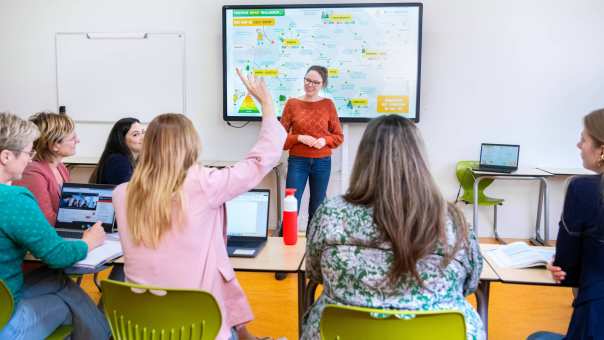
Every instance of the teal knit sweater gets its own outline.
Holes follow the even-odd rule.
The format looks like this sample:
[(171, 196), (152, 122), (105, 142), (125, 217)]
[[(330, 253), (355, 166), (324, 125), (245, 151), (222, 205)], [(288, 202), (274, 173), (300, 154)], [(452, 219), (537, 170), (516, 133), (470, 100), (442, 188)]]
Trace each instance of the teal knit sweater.
[(58, 235), (53, 227), (49, 224), (39, 208), (34, 196), (25, 188), (0, 184), (0, 279), (4, 281), (13, 295), (16, 305), (19, 301), (23, 284), (23, 273), (21, 268), (25, 254), (29, 252), (52, 268), (64, 268), (70, 266), (86, 257), (88, 249), (87, 244), (82, 241), (65, 240)]

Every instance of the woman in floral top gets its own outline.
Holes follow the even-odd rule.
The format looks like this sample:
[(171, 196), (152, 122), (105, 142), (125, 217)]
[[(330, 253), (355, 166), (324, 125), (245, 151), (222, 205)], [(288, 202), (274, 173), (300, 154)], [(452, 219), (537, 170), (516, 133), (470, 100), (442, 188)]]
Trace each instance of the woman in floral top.
[(306, 267), (309, 278), (324, 285), (322, 294), (305, 316), (302, 339), (319, 339), (319, 325), (322, 311), (326, 304), (338, 304), (398, 310), (459, 310), (465, 315), (467, 339), (485, 339), (484, 327), (477, 313), (464, 297), (476, 290), (482, 268), (482, 259), (475, 234), (467, 225), (462, 213), (454, 206), (446, 202), (440, 193), (429, 171), (423, 155), (423, 146), (418, 130), (411, 121), (394, 114), (375, 119), (369, 123), (360, 143), (353, 170), (349, 190), (345, 195), (327, 200), (317, 211), (310, 225)]

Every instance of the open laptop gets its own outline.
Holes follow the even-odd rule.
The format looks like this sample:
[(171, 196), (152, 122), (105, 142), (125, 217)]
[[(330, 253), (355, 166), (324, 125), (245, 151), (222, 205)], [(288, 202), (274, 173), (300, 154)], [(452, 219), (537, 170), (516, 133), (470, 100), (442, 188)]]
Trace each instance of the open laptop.
[(270, 197), (270, 190), (266, 189), (254, 189), (236, 197), (226, 203), (227, 223), (227, 245), (228, 255), (232, 257), (255, 257), (265, 245), (268, 237), (268, 228)]
[(495, 172), (510, 173), (518, 169), (519, 149), (520, 145), (504, 144), (481, 143), (481, 147), (479, 167), (473, 170), (482, 171)]
[(59, 235), (65, 238), (81, 238), (84, 231), (98, 221), (101, 221), (104, 229), (108, 234), (114, 231), (115, 219), (114, 208), (112, 202), (112, 193), (115, 185), (91, 184), (65, 183), (62, 188), (57, 220), (55, 226)]

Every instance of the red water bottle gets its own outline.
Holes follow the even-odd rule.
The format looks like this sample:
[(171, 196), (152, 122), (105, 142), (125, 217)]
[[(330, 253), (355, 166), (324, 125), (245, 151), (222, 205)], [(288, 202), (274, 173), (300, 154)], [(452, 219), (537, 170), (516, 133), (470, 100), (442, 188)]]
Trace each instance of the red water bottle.
[(292, 188), (285, 188), (286, 195), (284, 199), (283, 224), (283, 240), (285, 245), (295, 245), (297, 242), (297, 236), (298, 232), (297, 225), (297, 200), (295, 196), (296, 189)]

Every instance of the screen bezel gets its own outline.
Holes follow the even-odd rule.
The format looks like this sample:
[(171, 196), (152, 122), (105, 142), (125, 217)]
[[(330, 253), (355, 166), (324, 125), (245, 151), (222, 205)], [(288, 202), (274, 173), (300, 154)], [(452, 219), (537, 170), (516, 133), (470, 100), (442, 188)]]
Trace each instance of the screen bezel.
[[(335, 4), (328, 3), (326, 4), (289, 4), (253, 5), (224, 5), (222, 8), (222, 43), (223, 85), (223, 120), (227, 122), (236, 121), (244, 122), (255, 121), (261, 121), (263, 117), (243, 116), (228, 116), (227, 112), (228, 102), (226, 94), (227, 92), (227, 58), (226, 17), (227, 10), (246, 9), (303, 8), (361, 8), (384, 7), (417, 7), (419, 16), (418, 21), (417, 71), (416, 98), (416, 114), (414, 118), (408, 118), (416, 123), (420, 122), (421, 73), (422, 41), (423, 31), (422, 33), (423, 3), (357, 3)], [(349, 122), (356, 123), (364, 123), (369, 121), (373, 118), (351, 117), (339, 117), (340, 122), (345, 123)]]
[[(65, 187), (66, 188), (79, 188), (102, 189), (109, 189), (114, 190), (116, 186), (108, 184), (101, 184), (79, 183), (64, 183), (61, 189), (61, 193), (60, 200), (62, 200)], [(79, 228), (84, 225), (90, 226), (94, 224), (89, 222), (62, 222), (58, 220), (58, 213), (61, 208), (59, 203), (59, 208), (57, 211), (57, 219), (55, 224), (55, 228), (60, 230), (77, 231), (82, 231), (86, 230)], [(102, 223), (102, 226), (106, 233), (110, 233), (114, 232), (116, 223), (115, 208), (113, 208), (113, 215), (111, 224), (107, 223)], [(113, 206), (113, 200), (112, 203)]]
[[(225, 224), (227, 228), (226, 232), (227, 234), (227, 240), (230, 241), (240, 242), (243, 241), (245, 242), (250, 241), (266, 241), (268, 238), (269, 229), (270, 213), (270, 206), (271, 196), (270, 189), (252, 189), (247, 192), (256, 192), (267, 193), (268, 199), (267, 217), (266, 221), (265, 232), (265, 237), (249, 236), (228, 236), (228, 219), (226, 219)], [(226, 201), (224, 205), (225, 213), (225, 218), (227, 215), (227, 210)], [(241, 195), (247, 193), (246, 191), (245, 193), (239, 194)], [(237, 197), (233, 198), (234, 199)]]

